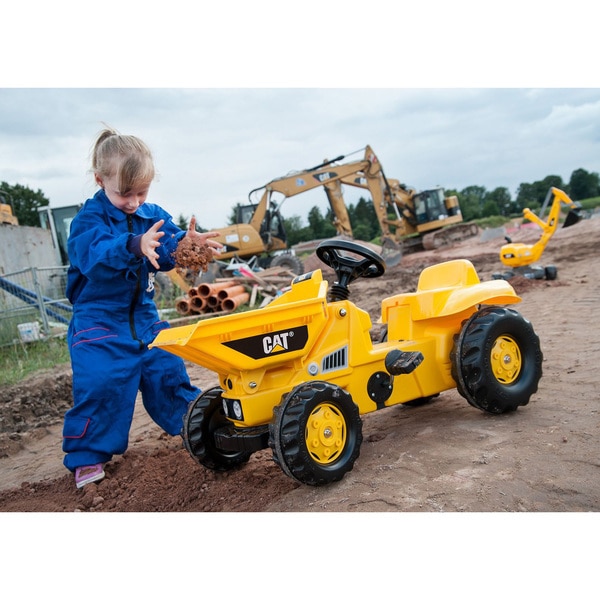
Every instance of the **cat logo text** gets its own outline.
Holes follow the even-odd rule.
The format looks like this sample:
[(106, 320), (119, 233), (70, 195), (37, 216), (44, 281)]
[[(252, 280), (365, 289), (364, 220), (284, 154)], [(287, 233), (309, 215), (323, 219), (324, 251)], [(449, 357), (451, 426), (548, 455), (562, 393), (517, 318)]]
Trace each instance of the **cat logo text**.
[(308, 338), (308, 329), (306, 325), (302, 326), (249, 337), (224, 343), (224, 345), (231, 348), (252, 358), (257, 359), (275, 355), (283, 354), (303, 349), (307, 342)]

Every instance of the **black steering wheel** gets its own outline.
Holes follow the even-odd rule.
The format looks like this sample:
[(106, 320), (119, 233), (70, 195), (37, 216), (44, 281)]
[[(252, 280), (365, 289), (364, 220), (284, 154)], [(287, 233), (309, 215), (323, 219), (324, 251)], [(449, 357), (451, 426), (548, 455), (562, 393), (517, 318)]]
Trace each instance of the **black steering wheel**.
[(332, 287), (330, 295), (335, 300), (348, 298), (349, 292), (348, 285), (358, 278), (372, 278), (382, 276), (385, 272), (385, 261), (381, 256), (372, 250), (358, 243), (345, 240), (325, 240), (317, 247), (316, 252), (318, 258), (335, 272), (338, 281)]

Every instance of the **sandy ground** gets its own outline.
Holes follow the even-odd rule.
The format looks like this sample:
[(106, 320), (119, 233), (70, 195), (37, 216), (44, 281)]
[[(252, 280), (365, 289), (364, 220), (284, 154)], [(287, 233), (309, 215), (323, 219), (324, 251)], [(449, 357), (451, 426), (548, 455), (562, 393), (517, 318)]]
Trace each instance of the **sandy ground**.
[[(0, 512), (352, 512), (361, 513), (412, 512), (537, 512), (596, 512), (600, 507), (600, 404), (598, 400), (600, 256), (600, 218), (592, 218), (556, 233), (543, 256), (543, 263), (559, 267), (556, 281), (512, 280), (524, 301), (515, 307), (532, 322), (541, 341), (544, 357), (542, 381), (530, 403), (511, 414), (492, 416), (473, 408), (454, 390), (443, 393), (431, 403), (417, 408), (397, 406), (363, 416), (363, 445), (354, 469), (340, 482), (317, 488), (300, 485), (286, 476), (274, 462), (269, 449), (256, 454), (241, 468), (221, 475), (202, 468), (184, 451), (180, 439), (164, 435), (148, 418), (141, 407), (137, 408), (128, 451), (108, 464), (106, 480), (76, 491), (72, 476), (62, 467), (61, 418), (71, 402), (69, 368), (37, 376), (19, 385), (1, 390), (0, 451)], [(421, 268), (448, 258), (471, 258), (482, 279), (490, 279), (493, 271), (503, 270), (497, 255), (502, 238), (461, 244), (453, 248), (410, 255), (380, 278), (354, 282), (351, 299), (370, 312), (375, 323), (381, 298), (400, 291), (413, 291)], [(203, 388), (215, 386), (215, 375), (197, 366), (188, 365), (193, 381)], [(526, 230), (513, 235), (514, 241), (534, 241), (538, 235)]]

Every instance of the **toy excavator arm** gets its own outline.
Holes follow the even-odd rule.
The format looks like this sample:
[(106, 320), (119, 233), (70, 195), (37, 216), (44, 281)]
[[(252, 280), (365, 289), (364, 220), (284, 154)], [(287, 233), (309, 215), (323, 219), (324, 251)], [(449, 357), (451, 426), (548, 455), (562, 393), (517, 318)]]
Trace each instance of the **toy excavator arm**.
[[(567, 227), (578, 222), (581, 217), (579, 213), (580, 204), (571, 200), (565, 192), (555, 187), (551, 187), (540, 212), (542, 216), (551, 200), (551, 208), (545, 221), (528, 208), (523, 208), (523, 217), (539, 226), (542, 231), (540, 238), (534, 245), (510, 242), (501, 248), (500, 257), (502, 262), (508, 266), (513, 267), (527, 266), (539, 260), (546, 246), (558, 227), (561, 205), (562, 204), (572, 208), (563, 226)], [(575, 217), (570, 219), (571, 215)]]
[[(576, 211), (580, 208), (579, 204), (571, 200), (565, 192), (557, 188), (551, 187), (544, 203), (545, 207), (551, 199), (552, 201), (546, 222), (526, 207), (523, 211), (523, 217), (537, 224), (542, 230), (542, 235), (536, 246), (540, 245), (540, 250), (536, 254), (540, 255), (557, 228), (559, 221), (561, 206), (562, 203)], [(544, 208), (542, 208), (541, 214), (543, 214)]]

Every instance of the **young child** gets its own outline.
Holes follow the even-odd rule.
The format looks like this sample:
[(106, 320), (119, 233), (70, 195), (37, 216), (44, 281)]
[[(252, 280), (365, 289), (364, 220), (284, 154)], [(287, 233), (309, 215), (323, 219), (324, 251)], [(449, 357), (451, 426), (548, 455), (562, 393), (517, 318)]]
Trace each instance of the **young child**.
[(180, 240), (189, 235), (216, 254), (222, 245), (212, 239), (217, 233), (196, 233), (194, 217), (186, 233), (176, 226), (167, 212), (146, 200), (155, 172), (152, 155), (145, 143), (136, 137), (105, 129), (97, 139), (93, 149), (92, 168), (96, 182), (100, 188), (84, 205), (72, 222), (68, 246), (70, 262), (66, 294), (74, 309), (67, 336), (72, 364), (74, 406), (65, 413), (63, 433), (64, 466), (75, 474), (77, 488), (105, 477), (104, 464), (117, 454), (123, 454), (127, 448), (137, 394), (141, 392), (144, 407), (155, 422), (170, 435), (180, 434), (188, 403), (196, 398), (201, 391), (191, 384), (182, 359), (159, 349), (148, 349), (148, 345), (168, 323), (160, 320), (153, 300), (155, 272), (174, 268), (174, 253)]

